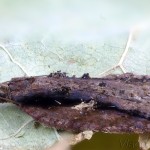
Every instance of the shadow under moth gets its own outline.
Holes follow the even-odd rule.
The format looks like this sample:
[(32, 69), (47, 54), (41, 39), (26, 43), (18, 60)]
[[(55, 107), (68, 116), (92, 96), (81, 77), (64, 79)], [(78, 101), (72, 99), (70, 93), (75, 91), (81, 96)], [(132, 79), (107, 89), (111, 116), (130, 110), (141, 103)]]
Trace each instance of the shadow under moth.
[(135, 75), (131, 73), (128, 73), (120, 75), (109, 75), (105, 77), (101, 78), (91, 78), (88, 74), (84, 74), (82, 77), (78, 78), (74, 76), (69, 78), (66, 74), (59, 71), (46, 76), (24, 77), (18, 78), (14, 78), (7, 82), (0, 84), (0, 102), (10, 102), (16, 105), (31, 116), (38, 122), (47, 126), (62, 130), (67, 130), (77, 132), (79, 132), (87, 130), (116, 133), (128, 133), (132, 132), (137, 133), (150, 133), (150, 76), (142, 75)]

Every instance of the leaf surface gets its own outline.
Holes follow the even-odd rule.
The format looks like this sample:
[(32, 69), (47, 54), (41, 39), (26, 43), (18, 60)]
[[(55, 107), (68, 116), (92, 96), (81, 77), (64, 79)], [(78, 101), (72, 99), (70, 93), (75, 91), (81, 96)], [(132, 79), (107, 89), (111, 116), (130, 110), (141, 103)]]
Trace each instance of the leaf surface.
[[(55, 1), (50, 0), (36, 1), (21, 1), (15, 0), (12, 2), (8, 0), (0, 0), (0, 18), (1, 16), (0, 31), (0, 83), (9, 80), (14, 77), (25, 76), (30, 76), (48, 74), (51, 72), (61, 70), (68, 73), (68, 75), (75, 75), (80, 76), (84, 73), (88, 72), (91, 76), (95, 76), (99, 77), (111, 73), (115, 73), (132, 72), (138, 74), (150, 74), (150, 60), (149, 56), (150, 52), (150, 44), (149, 40), (150, 34), (148, 26), (150, 21), (149, 16), (150, 12), (149, 7), (149, 2), (145, 0), (141, 2), (133, 1), (126, 1), (122, 2), (118, 1), (105, 1), (89, 0), (83, 1), (77, 0), (69, 1), (65, 0)], [(53, 129), (40, 126), (37, 130), (34, 126), (34, 122), (29, 122), (15, 137), (5, 140), (0, 140), (0, 145), (2, 149), (7, 147), (7, 149), (18, 148), (24, 149), (28, 148), (33, 149), (42, 149), (52, 145), (57, 141), (57, 136)], [(19, 110), (16, 106), (8, 104), (0, 104), (0, 117), (1, 121), (0, 126), (0, 137), (1, 139), (9, 136), (19, 129), (20, 127), (31, 119), (28, 115)]]

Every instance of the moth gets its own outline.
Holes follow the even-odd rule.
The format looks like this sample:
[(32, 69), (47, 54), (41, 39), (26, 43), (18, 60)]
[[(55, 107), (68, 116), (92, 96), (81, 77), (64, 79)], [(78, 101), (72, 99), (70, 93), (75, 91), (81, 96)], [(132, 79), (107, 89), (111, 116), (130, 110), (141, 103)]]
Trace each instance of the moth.
[(88, 130), (106, 132), (117, 132), (128, 133), (132, 132), (139, 133), (150, 132), (150, 76), (144, 75), (135, 75), (131, 73), (127, 73), (119, 75), (110, 75), (100, 78), (91, 78), (88, 73), (84, 74), (82, 77), (78, 78), (74, 76), (70, 77), (63, 73), (59, 71), (52, 74), (41, 76), (26, 77), (14, 78), (7, 82), (0, 84), (0, 98), (1, 102), (10, 102), (16, 105), (31, 116), (38, 122), (45, 125), (50, 127), (54, 127), (61, 130), (67, 130), (77, 132)]

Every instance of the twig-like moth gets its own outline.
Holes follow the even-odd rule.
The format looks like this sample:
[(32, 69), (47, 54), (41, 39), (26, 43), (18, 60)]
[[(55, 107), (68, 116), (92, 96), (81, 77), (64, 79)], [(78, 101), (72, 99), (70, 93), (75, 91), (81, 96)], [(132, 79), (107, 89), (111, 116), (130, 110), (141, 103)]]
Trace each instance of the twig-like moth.
[[(30, 115), (37, 121), (45, 125), (65, 130), (80, 131), (88, 130), (110, 132), (134, 132), (139, 133), (150, 132), (150, 76), (142, 75), (136, 75), (129, 73), (124, 74), (120, 75), (111, 75), (101, 78), (90, 78), (88, 74), (84, 74), (81, 78), (71, 77), (66, 76), (66, 73), (56, 72), (46, 76), (25, 77), (19, 78), (15, 78), (10, 81), (1, 84), (0, 91), (0, 96), (1, 101), (9, 101), (15, 104)], [(82, 107), (75, 107), (80, 106)]]

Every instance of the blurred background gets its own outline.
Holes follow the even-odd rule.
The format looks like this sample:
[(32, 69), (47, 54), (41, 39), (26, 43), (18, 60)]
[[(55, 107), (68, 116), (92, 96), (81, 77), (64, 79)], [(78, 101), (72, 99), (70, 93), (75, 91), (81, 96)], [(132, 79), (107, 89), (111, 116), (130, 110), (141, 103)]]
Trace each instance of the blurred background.
[[(149, 1), (147, 0), (140, 1), (132, 0), (121, 1), (117, 0), (91, 0), (41, 0), (25, 0), (0, 0), (0, 79), (0, 83), (11, 79), (12, 77), (40, 75), (48, 74), (51, 72), (60, 70), (68, 73), (69, 76), (73, 75), (80, 76), (84, 73), (88, 72), (91, 76), (96, 77), (111, 73), (115, 73), (132, 72), (138, 74), (150, 74), (150, 17)], [(85, 141), (73, 147), (73, 150), (89, 149), (98, 150), (103, 149), (101, 150), (109, 149), (113, 150), (138, 149), (137, 139), (137, 135), (118, 135), (100, 134), (95, 134), (91, 141)], [(24, 135), (25, 140), (22, 144), (22, 147), (26, 147), (25, 141), (29, 141), (31, 142), (30, 148), (33, 146), (38, 147), (42, 147), (40, 140), (37, 142), (38, 133), (31, 136)], [(11, 115), (11, 111), (5, 111), (5, 115), (1, 110), (1, 122), (11, 122)], [(125, 51), (130, 34), (132, 33), (132, 37), (125, 56), (121, 64), (122, 68), (117, 66)], [(54, 133), (47, 135), (42, 126), (39, 130), (46, 135), (42, 137), (45, 141), (45, 145), (49, 144), (48, 138)], [(7, 130), (9, 126), (8, 124), (6, 130), (0, 131), (0, 136), (7, 135), (13, 131)], [(18, 124), (14, 124), (14, 130), (22, 124), (24, 120)], [(6, 147), (10, 144), (11, 140), (3, 142)], [(13, 140), (15, 146), (18, 147), (15, 137)], [(17, 119), (17, 110), (13, 109), (13, 111), (16, 111), (16, 116), (12, 116), (15, 119)], [(1, 123), (0, 128), (3, 129), (5, 124)], [(120, 140), (128, 143), (121, 144)], [(21, 113), (21, 117), (26, 115)], [(35, 136), (33, 139), (30, 137)], [(21, 138), (16, 140), (22, 140)], [(30, 141), (31, 139), (35, 142)]]

